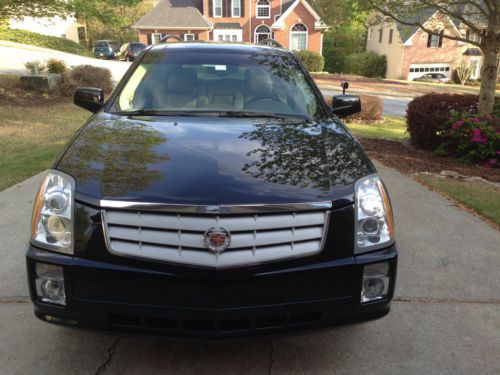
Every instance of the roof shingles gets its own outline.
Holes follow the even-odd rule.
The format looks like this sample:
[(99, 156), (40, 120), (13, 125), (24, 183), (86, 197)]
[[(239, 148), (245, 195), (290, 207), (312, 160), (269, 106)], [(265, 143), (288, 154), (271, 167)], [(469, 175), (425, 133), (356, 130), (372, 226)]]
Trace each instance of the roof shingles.
[(210, 29), (213, 25), (199, 12), (199, 1), (195, 0), (196, 4), (191, 0), (161, 0), (153, 9), (134, 24), (133, 28), (144, 29), (148, 28), (155, 29)]

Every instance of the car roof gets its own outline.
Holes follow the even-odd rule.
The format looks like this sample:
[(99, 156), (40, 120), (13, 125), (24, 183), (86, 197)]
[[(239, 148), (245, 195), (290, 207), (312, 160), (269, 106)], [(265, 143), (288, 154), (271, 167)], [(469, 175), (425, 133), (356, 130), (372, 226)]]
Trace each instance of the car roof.
[(167, 49), (170, 51), (192, 51), (216, 53), (256, 53), (273, 52), (279, 55), (290, 55), (291, 52), (283, 48), (264, 45), (259, 45), (247, 43), (207, 42), (177, 42), (175, 43), (161, 43), (153, 46), (149, 51), (157, 51)]

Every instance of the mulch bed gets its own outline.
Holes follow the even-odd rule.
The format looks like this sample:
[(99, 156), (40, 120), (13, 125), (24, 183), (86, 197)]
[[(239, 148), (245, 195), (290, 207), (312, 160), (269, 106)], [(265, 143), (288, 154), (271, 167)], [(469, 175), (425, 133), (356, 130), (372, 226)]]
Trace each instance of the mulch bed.
[(40, 90), (27, 90), (22, 88), (18, 80), (13, 78), (0, 78), (0, 105), (23, 106), (43, 106), (52, 105), (55, 103), (68, 102), (73, 99), (72, 95), (66, 95), (59, 90), (55, 90), (47, 92)]
[(402, 173), (407, 175), (420, 172), (428, 172), (438, 174), (444, 170), (450, 171), (454, 171), (466, 176), (477, 176), (493, 182), (500, 182), (500, 168), (487, 168), (481, 165), (461, 163), (450, 157), (442, 157), (435, 155), (432, 151), (417, 150), (407, 143), (380, 139), (373, 139), (361, 138), (360, 141), (370, 157)]

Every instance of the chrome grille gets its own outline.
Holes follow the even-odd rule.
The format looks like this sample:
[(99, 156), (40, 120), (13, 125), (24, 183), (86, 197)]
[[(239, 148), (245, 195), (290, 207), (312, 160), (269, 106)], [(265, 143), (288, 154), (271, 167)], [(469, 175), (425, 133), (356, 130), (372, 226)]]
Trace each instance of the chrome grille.
[[(328, 224), (329, 210), (298, 212), (283, 212), (275, 213), (226, 215), (208, 214), (179, 214), (164, 212), (112, 209), (102, 210), (104, 230), (109, 251), (116, 255), (150, 259), (175, 263), (220, 268), (254, 264), (283, 259), (308, 256), (321, 252)], [(204, 242), (204, 235), (207, 230), (214, 227), (222, 227), (231, 232), (231, 244), (223, 253), (216, 254), (207, 249)]]

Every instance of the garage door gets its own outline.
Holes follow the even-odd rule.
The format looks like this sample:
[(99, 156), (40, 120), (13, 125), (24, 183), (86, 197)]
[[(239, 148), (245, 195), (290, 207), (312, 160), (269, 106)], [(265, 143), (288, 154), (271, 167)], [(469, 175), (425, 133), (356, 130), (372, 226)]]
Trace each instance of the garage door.
[(443, 63), (441, 64), (411, 64), (409, 70), (408, 76), (408, 80), (412, 80), (421, 76), (427, 73), (444, 73), (447, 77), (451, 79), (451, 69), (450, 64)]

